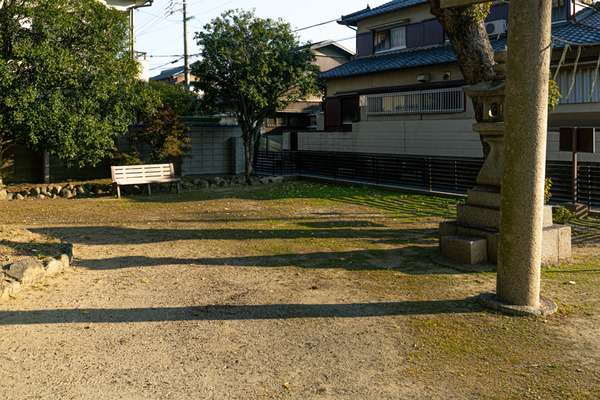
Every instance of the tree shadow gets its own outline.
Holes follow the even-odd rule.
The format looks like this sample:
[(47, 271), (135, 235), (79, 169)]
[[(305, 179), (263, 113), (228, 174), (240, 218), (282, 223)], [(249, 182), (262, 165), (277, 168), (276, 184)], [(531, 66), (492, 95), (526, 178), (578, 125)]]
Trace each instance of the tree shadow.
[[(320, 238), (333, 239), (354, 238), (375, 239), (381, 243), (400, 243), (404, 241), (416, 243), (424, 236), (433, 233), (432, 229), (409, 229), (405, 230), (376, 228), (363, 230), (357, 229), (330, 228), (324, 229), (213, 229), (153, 228), (144, 229), (125, 227), (99, 226), (58, 226), (56, 227), (34, 228), (29, 230), (36, 233), (49, 234), (55, 237), (63, 238), (73, 244), (83, 244), (106, 245), (123, 243), (123, 238), (127, 238), (127, 244), (142, 244), (166, 242), (177, 240), (238, 240), (263, 239), (289, 239)], [(362, 221), (354, 223), (367, 226), (368, 222)]]
[(78, 323), (82, 324), (101, 323), (186, 321), (229, 321), (313, 318), (355, 318), (418, 315), (430, 315), (479, 312), (484, 309), (472, 298), (456, 300), (414, 301), (338, 304), (279, 304), (257, 305), (210, 305), (181, 307), (119, 308), (101, 309), (61, 309), (18, 311), (0, 311), (0, 325), (21, 325)]
[(416, 247), (410, 248), (383, 250), (327, 251), (319, 252), (278, 254), (274, 255), (199, 257), (182, 258), (172, 257), (150, 257), (142, 255), (132, 255), (95, 259), (79, 259), (74, 262), (76, 266), (92, 270), (110, 270), (143, 267), (149, 268), (161, 266), (182, 265), (214, 266), (272, 268), (291, 266), (309, 269), (342, 269), (350, 271), (358, 271), (393, 270), (413, 275), (434, 274), (462, 274), (466, 272), (436, 264), (429, 256), (438, 249), (433, 247), (424, 248)]

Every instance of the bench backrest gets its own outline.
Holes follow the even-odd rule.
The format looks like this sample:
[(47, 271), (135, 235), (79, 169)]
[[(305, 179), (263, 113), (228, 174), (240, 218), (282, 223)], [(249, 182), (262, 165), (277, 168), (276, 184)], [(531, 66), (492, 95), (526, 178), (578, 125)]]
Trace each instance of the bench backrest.
[(132, 179), (138, 179), (142, 180), (147, 179), (152, 179), (174, 177), (174, 168), (172, 163), (166, 164), (152, 164), (140, 165), (118, 166), (111, 166), (112, 181), (115, 182), (119, 180)]

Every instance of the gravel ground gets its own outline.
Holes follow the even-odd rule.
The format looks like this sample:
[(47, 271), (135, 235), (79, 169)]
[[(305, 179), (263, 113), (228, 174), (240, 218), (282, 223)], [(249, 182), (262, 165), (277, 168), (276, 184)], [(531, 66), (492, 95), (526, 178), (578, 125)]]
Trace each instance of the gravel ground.
[[(54, 200), (4, 204), (1, 223), (13, 229), (26, 228), (35, 233), (57, 237), (75, 245), (75, 266), (0, 304), (0, 397), (15, 399), (381, 399), (535, 398), (520, 395), (542, 389), (530, 383), (547, 377), (544, 361), (514, 360), (540, 342), (512, 342), (510, 337), (494, 345), (486, 362), (478, 354), (464, 358), (458, 350), (440, 350), (420, 330), (452, 323), (435, 334), (448, 338), (464, 321), (467, 331), (520, 324), (525, 336), (540, 328), (538, 341), (555, 341), (533, 352), (531, 357), (562, 357), (557, 370), (568, 380), (576, 376), (584, 389), (576, 391), (559, 377), (555, 392), (578, 393), (584, 398), (595, 398), (599, 372), (598, 318), (594, 307), (589, 318), (578, 314), (567, 323), (504, 316), (483, 310), (473, 299), (479, 292), (494, 290), (494, 274), (465, 274), (433, 264), (429, 258), (438, 243), (433, 236), (439, 217), (415, 222), (392, 218), (369, 205), (341, 202), (275, 201), (236, 197), (234, 192), (222, 191), (213, 196), (172, 201), (173, 194), (119, 201), (115, 199)], [(498, 380), (515, 378), (503, 388)], [(501, 356), (491, 354), (497, 344)], [(582, 371), (561, 372), (576, 366)], [(482, 365), (473, 369), (472, 358)], [(464, 346), (475, 349), (476, 341)]]

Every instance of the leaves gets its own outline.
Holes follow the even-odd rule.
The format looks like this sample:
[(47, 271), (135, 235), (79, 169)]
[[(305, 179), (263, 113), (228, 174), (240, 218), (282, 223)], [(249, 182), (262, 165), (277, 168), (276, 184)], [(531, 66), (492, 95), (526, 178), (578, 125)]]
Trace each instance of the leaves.
[[(27, 2), (3, 2), (0, 6), (0, 91), (4, 94), (0, 98), (0, 153), (11, 143), (19, 143), (39, 152), (48, 151), (62, 159), (69, 165), (92, 165), (100, 161), (114, 146), (114, 139), (125, 131), (137, 108), (143, 108), (153, 103), (145, 86), (136, 81), (139, 65), (128, 54), (128, 23), (125, 15), (94, 0), (82, 0), (75, 2), (64, 0), (32, 0)], [(29, 28), (14, 22), (25, 18), (33, 22)]]
[(234, 113), (242, 130), (246, 155), (247, 177), (251, 166), (254, 147), (267, 116), (272, 115), (280, 108), (319, 92), (316, 80), (319, 70), (314, 63), (315, 57), (308, 46), (301, 46), (288, 23), (282, 20), (262, 19), (255, 17), (254, 12), (234, 10), (223, 13), (204, 27), (204, 31), (196, 33), (197, 45), (202, 48), (202, 59), (192, 66), (192, 73), (196, 78), (195, 87), (203, 92), (203, 107), (206, 112), (214, 114), (225, 112)]

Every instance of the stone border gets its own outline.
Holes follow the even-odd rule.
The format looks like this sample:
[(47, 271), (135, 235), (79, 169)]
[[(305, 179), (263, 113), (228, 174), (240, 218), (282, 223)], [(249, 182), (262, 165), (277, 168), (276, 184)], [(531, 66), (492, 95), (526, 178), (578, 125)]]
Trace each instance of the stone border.
[(505, 313), (509, 314), (525, 316), (532, 316), (548, 315), (557, 312), (557, 304), (552, 300), (543, 296), (540, 296), (540, 308), (535, 308), (527, 306), (522, 306), (510, 304), (501, 301), (497, 298), (495, 293), (489, 292), (479, 294), (478, 299), (479, 303), (486, 307)]
[[(112, 184), (90, 183), (76, 185), (68, 184), (64, 186), (58, 185), (37, 186), (18, 192), (10, 192), (5, 189), (0, 189), (0, 201), (7, 200), (20, 200), (65, 198), (65, 199), (94, 197), (103, 196), (116, 196), (116, 187)], [(283, 182), (283, 176), (252, 176), (248, 184), (243, 175), (236, 175), (234, 176), (208, 178), (182, 178), (181, 187), (185, 190), (196, 190), (216, 188), (224, 188), (232, 186), (263, 185)], [(135, 195), (145, 193), (146, 185), (128, 185), (122, 186), (121, 190), (124, 195)], [(163, 184), (152, 184), (151, 188), (153, 193), (166, 193), (171, 191), (171, 184), (165, 183)]]
[(56, 274), (70, 266), (73, 260), (73, 245), (68, 243), (63, 243), (61, 247), (61, 254), (56, 258), (50, 257), (41, 261), (34, 257), (27, 257), (10, 264), (4, 266), (2, 272), (5, 276), (0, 278), (0, 299), (6, 299), (15, 295), (28, 287), (36, 284), (42, 281), (45, 277)]

